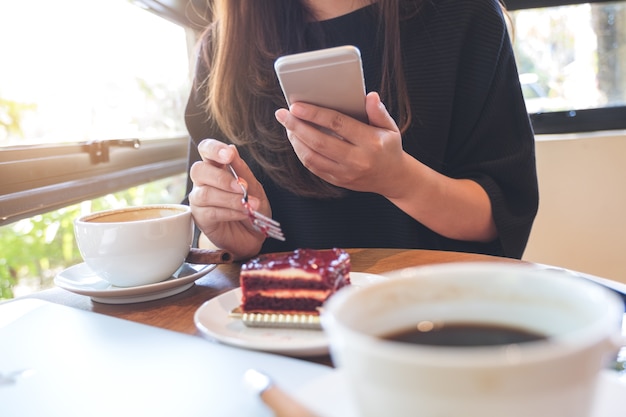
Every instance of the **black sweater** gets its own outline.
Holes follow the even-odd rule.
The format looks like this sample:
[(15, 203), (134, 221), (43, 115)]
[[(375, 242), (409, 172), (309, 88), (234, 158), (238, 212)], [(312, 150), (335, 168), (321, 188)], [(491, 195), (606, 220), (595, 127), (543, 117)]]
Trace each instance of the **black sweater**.
[[(260, 172), (254, 163), (249, 163), (262, 182), (272, 207), (273, 217), (281, 223), (287, 241), (266, 240), (262, 252), (288, 251), (297, 248), (365, 247), (438, 249), (482, 253), (518, 258), (522, 256), (538, 206), (538, 188), (536, 175), (533, 134), (522, 96), (512, 49), (497, 0), (430, 0), (413, 19), (403, 21), (401, 29), (404, 69), (412, 106), (412, 124), (403, 137), (403, 150), (434, 169), (452, 178), (469, 178), (479, 183), (489, 195), (499, 238), (488, 244), (448, 239), (432, 231), (410, 217), (380, 195), (349, 191), (342, 199), (322, 200), (299, 197), (279, 187)], [(361, 50), (367, 91), (380, 91), (381, 41), (377, 36), (374, 7), (370, 6), (331, 20), (311, 24), (311, 33), (324, 32), (324, 46), (355, 45)], [(187, 124), (192, 140), (196, 143), (206, 137), (219, 137), (217, 132), (210, 132), (201, 109), (202, 92), (193, 90), (186, 111)], [(311, 37), (311, 49), (319, 48), (319, 36)], [(192, 148), (190, 163), (199, 158)]]

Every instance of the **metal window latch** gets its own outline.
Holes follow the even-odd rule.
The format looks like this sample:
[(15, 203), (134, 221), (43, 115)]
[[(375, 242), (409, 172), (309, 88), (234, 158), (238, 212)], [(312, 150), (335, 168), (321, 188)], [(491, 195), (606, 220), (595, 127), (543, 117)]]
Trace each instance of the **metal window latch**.
[(121, 139), (119, 140), (91, 141), (84, 144), (82, 148), (84, 152), (89, 153), (91, 163), (94, 164), (109, 162), (109, 151), (110, 147), (130, 147), (136, 149), (140, 148), (141, 144), (139, 139)]

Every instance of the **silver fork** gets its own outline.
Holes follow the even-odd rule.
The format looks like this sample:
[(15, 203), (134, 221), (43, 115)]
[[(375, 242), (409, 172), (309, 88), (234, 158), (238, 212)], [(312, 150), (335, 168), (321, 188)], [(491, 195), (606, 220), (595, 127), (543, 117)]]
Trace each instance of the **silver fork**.
[(242, 202), (248, 213), (248, 215), (253, 226), (256, 230), (262, 233), (267, 237), (270, 237), (282, 241), (286, 241), (279, 222), (256, 211), (251, 209), (248, 200), (248, 193), (247, 188), (230, 163), (228, 166), (231, 172), (238, 182), (243, 192)]

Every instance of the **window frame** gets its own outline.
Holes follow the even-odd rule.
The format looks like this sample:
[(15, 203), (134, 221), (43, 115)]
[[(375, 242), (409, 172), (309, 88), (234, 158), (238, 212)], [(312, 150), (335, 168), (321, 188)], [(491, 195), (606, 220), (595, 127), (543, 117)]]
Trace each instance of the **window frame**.
[[(105, 195), (164, 178), (181, 174), (187, 171), (189, 144), (189, 136), (183, 136), (142, 139), (130, 138), (112, 139), (90, 142), (76, 142), (47, 145), (31, 145), (0, 148), (0, 226)], [(193, 0), (188, 1), (174, 0), (134, 0), (135, 5), (182, 26), (187, 35), (187, 52), (191, 64), (203, 16), (209, 9), (196, 9), (191, 13), (187, 4), (194, 3), (194, 7), (199, 7), (200, 2)]]
[(622, 0), (504, 0), (506, 6), (508, 10), (512, 11), (517, 10), (537, 8), (554, 7), (560, 6), (580, 4), (591, 3), (606, 3), (610, 2), (621, 1)]
[(142, 184), (185, 172), (187, 167), (189, 140), (187, 136), (173, 138), (155, 139), (140, 141), (136, 139), (110, 140), (53, 145), (1, 148), (0, 155), (0, 226), (26, 218)]
[[(580, 133), (596, 131), (622, 130), (626, 129), (626, 106), (607, 107), (536, 113), (529, 113), (531, 121), (535, 134), (559, 134)], [(626, 0), (505, 0), (506, 7), (510, 11), (538, 8), (554, 7), (590, 3), (601, 3), (622, 2), (626, 4)]]

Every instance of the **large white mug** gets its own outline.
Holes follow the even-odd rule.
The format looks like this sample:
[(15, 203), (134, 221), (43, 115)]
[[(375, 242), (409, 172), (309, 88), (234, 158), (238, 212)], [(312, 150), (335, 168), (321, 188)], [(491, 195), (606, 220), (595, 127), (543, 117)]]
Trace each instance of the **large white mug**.
[[(405, 269), (388, 274), (389, 280), (361, 288), (343, 288), (327, 302), (322, 312), (322, 325), (329, 336), (331, 355), (336, 366), (345, 373), (356, 405), (361, 416), (480, 417), (588, 417), (593, 403), (596, 381), (601, 370), (616, 354), (623, 341), (621, 334), (621, 323), (624, 312), (623, 302), (615, 293), (599, 285), (566, 273), (532, 266), (507, 263), (456, 263)], [(442, 324), (476, 325), (524, 330), (536, 335), (539, 340), (484, 346), (481, 340), (477, 346), (437, 346), (389, 340), (392, 335), (405, 332), (414, 333), (420, 338), (434, 329), (440, 329)]]
[(179, 204), (155, 204), (102, 211), (85, 215), (75, 220), (74, 229), (79, 250), (87, 266), (100, 277), (116, 286), (125, 287), (139, 286), (163, 281), (171, 276), (184, 262), (191, 248), (193, 233), (193, 224), (190, 207)]

